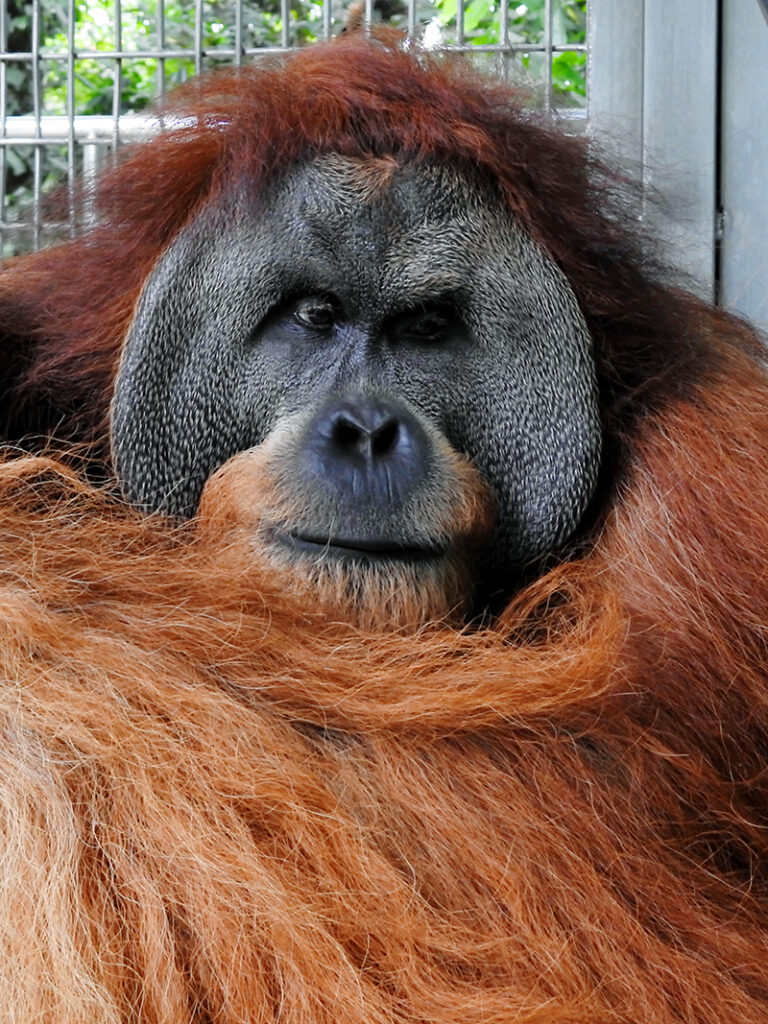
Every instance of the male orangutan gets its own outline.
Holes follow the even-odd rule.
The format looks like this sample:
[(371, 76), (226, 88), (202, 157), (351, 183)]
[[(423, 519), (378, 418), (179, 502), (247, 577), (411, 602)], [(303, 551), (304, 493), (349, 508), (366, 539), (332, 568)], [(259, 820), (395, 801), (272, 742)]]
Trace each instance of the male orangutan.
[(98, 222), (71, 243), (12, 262), (0, 277), (0, 389), (5, 457), (0, 467), (0, 664), (2, 668), (0, 1002), (4, 1021), (64, 1024), (521, 1024), (749, 1024), (768, 1021), (768, 388), (751, 329), (665, 284), (616, 214), (615, 184), (578, 141), (539, 125), (506, 89), (477, 79), (464, 65), (352, 34), (278, 62), (193, 81), (171, 100), (165, 131), (108, 170), (95, 199)]

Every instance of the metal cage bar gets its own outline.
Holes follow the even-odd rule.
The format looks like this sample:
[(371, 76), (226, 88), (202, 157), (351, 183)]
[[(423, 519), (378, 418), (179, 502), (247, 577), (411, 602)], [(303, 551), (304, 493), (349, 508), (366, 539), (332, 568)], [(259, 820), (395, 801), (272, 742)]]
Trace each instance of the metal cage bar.
[[(32, 49), (31, 53), (32, 63), (32, 97), (33, 115), (35, 126), (35, 139), (41, 139), (41, 117), (40, 58), (40, 12), (39, 5), (33, 3), (32, 14)], [(41, 206), (42, 163), (43, 147), (38, 145), (33, 149), (33, 184), (32, 188), (33, 200), (33, 246), (38, 249), (40, 245), (42, 227)]]
[(203, 0), (195, 0), (195, 24), (194, 47), (194, 59), (195, 73), (200, 74), (203, 68), (203, 21), (204, 17), (203, 4)]
[[(8, 155), (5, 145), (0, 145), (0, 258), (3, 252), (5, 236), (3, 228), (6, 205), (6, 185), (8, 174)], [(7, 64), (3, 60), (0, 64), (0, 143), (6, 143), (8, 133)], [(6, 53), (8, 48), (8, 11), (5, 4), (0, 4), (0, 52)]]
[(165, 15), (164, 0), (157, 0), (156, 21), (156, 31), (158, 46), (156, 76), (157, 83), (156, 92), (156, 96), (162, 96), (165, 91), (165, 70), (166, 58), (162, 55), (166, 50), (165, 27)]
[[(470, 10), (470, 0), (362, 0), (272, 0), (261, 7), (259, 0), (228, 0), (214, 7), (203, 0), (175, 7), (176, 21), (168, 20), (168, 0), (144, 0), (132, 5), (116, 0), (32, 0), (29, 31), (11, 53), (9, 8), (25, 12), (23, 0), (4, 0), (0, 8), (0, 257), (44, 244), (76, 230), (78, 219), (89, 221), (88, 187), (106, 158), (123, 142), (140, 138), (156, 129), (156, 118), (130, 109), (151, 103), (177, 81), (222, 64), (242, 65), (332, 36), (343, 29), (354, 7), (365, 31), (385, 14), (402, 30), (428, 47), (468, 53), (503, 76), (542, 64), (542, 106), (553, 110), (552, 59), (562, 51), (587, 49), (586, 39), (566, 43), (552, 36), (553, 0), (528, 0), (528, 4), (543, 11), (543, 31), (534, 34), (517, 31), (529, 5), (518, 0), (489, 0), (486, 22), (478, 23), (477, 2)], [(9, 68), (22, 68), (29, 76), (28, 102), (10, 104), (8, 88)], [(51, 220), (43, 204), (44, 194), (58, 184), (65, 187), (69, 204), (59, 204), (67, 223)], [(584, 123), (584, 111), (570, 111), (575, 131)], [(557, 0), (582, 9), (586, 0)], [(85, 189), (75, 189), (78, 172), (83, 174)], [(99, 88), (91, 84), (102, 70)], [(19, 184), (18, 167), (27, 167)]]

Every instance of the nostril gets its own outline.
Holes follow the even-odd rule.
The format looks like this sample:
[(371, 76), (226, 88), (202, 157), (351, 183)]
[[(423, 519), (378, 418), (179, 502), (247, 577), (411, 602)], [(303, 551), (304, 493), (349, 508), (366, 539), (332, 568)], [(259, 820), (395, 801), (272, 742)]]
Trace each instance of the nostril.
[(372, 454), (376, 457), (380, 457), (386, 455), (396, 447), (398, 442), (400, 429), (397, 419), (391, 418), (373, 432), (371, 440)]
[(347, 411), (341, 412), (333, 419), (331, 430), (331, 439), (334, 446), (340, 453), (355, 454), (366, 459), (377, 459), (385, 457), (396, 450), (400, 437), (400, 426), (398, 418), (375, 409), (362, 409), (357, 416)]
[(361, 440), (366, 432), (357, 424), (341, 414), (334, 422), (332, 430), (332, 440), (338, 447), (344, 450), (349, 450), (357, 448)]
[(409, 408), (387, 395), (372, 396), (353, 394), (330, 397), (307, 422), (304, 435), (304, 466), (309, 476), (339, 508), (358, 506), (369, 514), (376, 509), (392, 510), (396, 504), (417, 489), (432, 463), (433, 453), (430, 439), (419, 419)]

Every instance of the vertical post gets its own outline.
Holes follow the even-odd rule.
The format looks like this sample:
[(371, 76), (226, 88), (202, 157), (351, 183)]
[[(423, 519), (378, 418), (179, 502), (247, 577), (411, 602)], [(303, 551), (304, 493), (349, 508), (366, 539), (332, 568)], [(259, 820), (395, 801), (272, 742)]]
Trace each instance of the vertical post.
[(407, 9), (407, 34), (409, 38), (413, 38), (415, 36), (416, 24), (416, 0), (408, 0)]
[[(162, 55), (166, 47), (165, 16), (165, 7), (164, 0), (157, 0), (156, 5), (156, 36), (158, 49)], [(158, 59), (156, 73), (156, 96), (160, 97), (165, 94), (165, 58), (161, 55)]]
[(671, 19), (668, 0), (645, 0), (645, 57), (643, 177), (646, 192), (661, 194), (662, 205), (647, 205), (647, 222), (660, 236), (669, 261), (690, 276), (689, 284), (705, 298), (714, 300), (715, 265), (716, 177), (718, 82), (718, 0), (675, 0), (675, 16)]
[(195, 0), (195, 29), (194, 46), (195, 74), (201, 73), (203, 65), (203, 37), (204, 19), (203, 0)]
[[(120, 125), (119, 121), (121, 109), (122, 93), (122, 58), (119, 56), (115, 58), (113, 92), (113, 144), (115, 153), (120, 143)], [(114, 12), (114, 30), (115, 50), (119, 55), (122, 51), (122, 19), (121, 0), (114, 0), (115, 7)]]
[[(6, 148), (3, 144), (0, 148), (0, 261), (4, 257), (5, 237), (4, 226), (6, 221), (7, 155)], [(0, 138), (6, 138), (6, 122), (8, 114), (7, 91), (7, 62), (3, 58), (0, 62)], [(8, 43), (7, 8), (6, 3), (0, 3), (0, 50), (4, 56), (7, 51)]]
[(553, 21), (552, 0), (544, 0), (544, 19), (543, 30), (545, 86), (544, 98), (546, 115), (551, 115), (552, 107), (552, 60), (553, 56), (552, 45), (552, 25)]
[(590, 0), (588, 7), (588, 112), (590, 133), (628, 175), (639, 180), (642, 174), (644, 116), (643, 105), (645, 27), (645, 0)]
[[(509, 26), (509, 3), (505, 0), (501, 1), (499, 13), (499, 44), (500, 48), (497, 65), (499, 78), (505, 81), (508, 79), (508, 73), (509, 69), (508, 64)], [(458, 0), (458, 4), (462, 4), (463, 0)]]
[(723, 0), (723, 21), (721, 119), (721, 202), (722, 210), (719, 298), (724, 305), (751, 318), (768, 333), (768, 248), (765, 241), (768, 228), (768, 191), (766, 184), (768, 161), (768, 28), (757, 1)]
[(235, 50), (234, 63), (236, 67), (240, 67), (242, 63), (243, 53), (243, 0), (235, 0), (235, 7), (234, 11), (235, 15), (234, 35), (235, 37), (234, 44)]
[(640, 214), (661, 241), (662, 257), (687, 276), (686, 283), (706, 298), (714, 298), (714, 257), (716, 202), (718, 0), (675, 0), (673, 18), (667, 0), (590, 0), (589, 116), (590, 132), (626, 176), (641, 180), (646, 198)]
[(70, 236), (74, 236), (76, 225), (75, 196), (75, 185), (76, 169), (75, 165), (76, 145), (74, 121), (75, 113), (75, 77), (74, 73), (75, 61), (75, 0), (67, 0), (67, 50), (66, 73), (66, 105), (67, 127), (67, 178), (68, 200), (68, 226)]
[[(42, 136), (41, 127), (41, 69), (40, 46), (40, 0), (33, 0), (32, 9), (32, 83), (33, 114), (35, 129), (35, 139), (40, 140)], [(42, 153), (42, 144), (38, 141), (33, 148), (33, 249), (40, 249), (41, 233)]]
[(282, 26), (281, 35), (281, 46), (285, 49), (289, 48), (291, 38), (290, 27), (290, 0), (281, 0), (281, 22)]
[(82, 212), (83, 221), (88, 226), (92, 226), (96, 221), (95, 198), (95, 185), (101, 161), (100, 156), (100, 147), (97, 142), (85, 140), (82, 143), (83, 165), (83, 180), (84, 208)]

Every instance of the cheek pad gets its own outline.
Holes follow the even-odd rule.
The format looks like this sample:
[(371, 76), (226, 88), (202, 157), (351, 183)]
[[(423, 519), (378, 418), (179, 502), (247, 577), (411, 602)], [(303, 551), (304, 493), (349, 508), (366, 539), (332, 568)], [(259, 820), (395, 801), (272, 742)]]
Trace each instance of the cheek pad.
[(256, 443), (267, 412), (269, 386), (245, 388), (252, 331), (279, 295), (280, 275), (275, 260), (260, 259), (259, 247), (269, 254), (268, 232), (259, 233), (260, 246), (254, 244), (253, 230), (230, 225), (231, 211), (207, 212), (176, 239), (158, 263), (144, 287), (118, 369), (111, 413), (111, 438), (114, 467), (126, 499), (140, 506), (180, 515), (192, 514), (207, 476), (232, 455)]
[(596, 376), (588, 331), (571, 289), (557, 266), (529, 239), (511, 226), (499, 226), (494, 234), (506, 244), (477, 269), (481, 281), (474, 290), (468, 314), (478, 353), (471, 385), (460, 393), (463, 445), (498, 497), (500, 524), (496, 547), (507, 564), (514, 567), (535, 560), (562, 544), (577, 527), (595, 490), (601, 455), (601, 433)]

